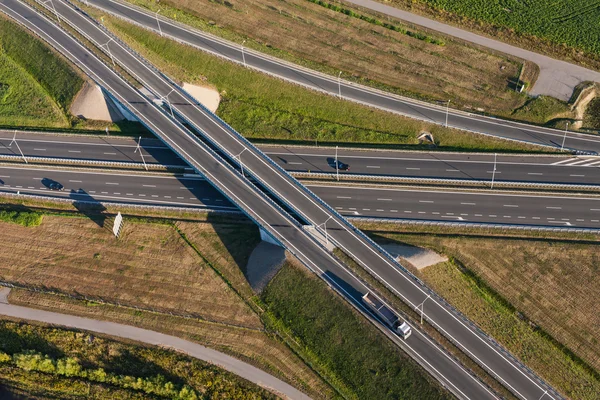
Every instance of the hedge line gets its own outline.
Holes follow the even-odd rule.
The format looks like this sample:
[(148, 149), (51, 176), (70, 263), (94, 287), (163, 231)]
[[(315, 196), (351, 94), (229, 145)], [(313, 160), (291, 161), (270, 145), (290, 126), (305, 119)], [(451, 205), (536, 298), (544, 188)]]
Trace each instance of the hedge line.
[(349, 9), (345, 8), (320, 0), (307, 0), (310, 2), (340, 13), (362, 20), (375, 25), (381, 26), (387, 29), (392, 30), (423, 41), (433, 44), (443, 46), (446, 44), (443, 40), (426, 35), (422, 33), (412, 31), (400, 26), (384, 22), (372, 17), (357, 13)]

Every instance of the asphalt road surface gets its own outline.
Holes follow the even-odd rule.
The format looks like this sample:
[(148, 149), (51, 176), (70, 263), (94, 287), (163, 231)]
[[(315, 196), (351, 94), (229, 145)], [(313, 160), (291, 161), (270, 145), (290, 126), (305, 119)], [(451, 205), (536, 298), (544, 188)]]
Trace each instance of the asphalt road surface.
[[(401, 177), (473, 180), (491, 181), (496, 157), (495, 181), (593, 185), (600, 185), (600, 158), (591, 156), (570, 157), (564, 156), (539, 156), (476, 154), (429, 152), (366, 151), (340, 148), (338, 152), (338, 160), (350, 166), (348, 171), (338, 171), (342, 174)], [(156, 163), (169, 166), (188, 166), (185, 162), (158, 140), (149, 138), (138, 139), (95, 136), (77, 136), (31, 133), (17, 133), (17, 145), (11, 142), (15, 134), (5, 131), (0, 133), (0, 155), (20, 156), (20, 150), (26, 156), (103, 161), (130, 162), (143, 162), (137, 146), (140, 142), (145, 162), (151, 164)], [(336, 173), (334, 160), (336, 155), (335, 148), (310, 147), (258, 146), (263, 152), (284, 169), (291, 172)]]
[[(600, 197), (497, 193), (484, 191), (470, 192), (446, 190), (430, 190), (419, 188), (394, 189), (390, 188), (354, 187), (331, 185), (309, 185), (310, 189), (344, 215), (369, 217), (452, 222), (450, 221), (600, 229)], [(70, 198), (74, 200), (96, 202), (110, 202), (202, 208), (222, 210), (238, 210), (204, 179), (187, 176), (160, 176), (131, 173), (66, 170), (61, 169), (0, 166), (0, 190), (15, 193)], [(64, 191), (53, 191), (48, 188), (47, 181), (56, 181), (65, 186)]]
[[(66, 56), (133, 113), (163, 141), (185, 158), (187, 163), (210, 180), (212, 185), (229, 198), (263, 229), (271, 235), (303, 263), (314, 271), (364, 313), (370, 314), (359, 299), (368, 289), (362, 282), (348, 272), (346, 268), (293, 220), (279, 209), (246, 179), (213, 153), (190, 132), (170, 118), (165, 110), (159, 109), (55, 24), (18, 0), (0, 0), (0, 10), (38, 35)], [(427, 319), (438, 326), (446, 328), (446, 332), (470, 354), (475, 354), (498, 379), (508, 383), (513, 390), (538, 398), (538, 392), (553, 390), (508, 355), (492, 345), (482, 333), (474, 330), (436, 298), (432, 297), (430, 302), (432, 310), (427, 314)], [(380, 328), (450, 390), (461, 398), (494, 398), (494, 395), (433, 343), (425, 339), (419, 340), (420, 334), (414, 334), (409, 343), (405, 343), (378, 323)], [(436, 296), (418, 284), (387, 261), (384, 267), (393, 287), (407, 286), (402, 293), (409, 303), (421, 300), (426, 294)], [(207, 128), (222, 134), (222, 126), (207, 113)], [(69, 13), (70, 7), (59, 1), (53, 1), (54, 5), (62, 16), (65, 24), (64, 12)], [(341, 234), (356, 235), (348, 225), (338, 219), (337, 225), (345, 228)], [(143, 70), (157, 80), (159, 85), (168, 84), (153, 70)], [(371, 248), (371, 254), (377, 257), (374, 267), (384, 259), (385, 253), (379, 253)], [(121, 49), (122, 53), (113, 52), (114, 57), (130, 56), (126, 49)], [(189, 103), (183, 103), (184, 107), (195, 107)], [(73, 19), (79, 19), (80, 15), (73, 15)]]
[[(446, 124), (446, 108), (377, 91), (367, 87), (358, 85), (313, 71), (282, 61), (252, 50), (244, 49), (245, 63), (249, 67), (310, 88), (336, 96), (340, 95), (345, 99), (414, 118), (439, 124)], [(506, 138), (555, 147), (562, 147), (564, 132), (553, 129), (539, 127), (450, 110), (448, 121), (448, 125), (455, 128)], [(217, 55), (241, 64), (244, 62), (240, 45), (193, 29), (159, 16), (160, 24), (163, 34), (207, 52)], [(127, 19), (147, 28), (158, 32), (156, 14), (113, 0), (86, 0), (86, 2), (107, 12)], [(586, 151), (600, 152), (600, 137), (569, 132), (565, 141), (565, 148)], [(571, 68), (581, 68), (572, 65)]]
[(593, 81), (600, 82), (600, 72), (562, 61), (483, 36), (402, 10), (371, 0), (347, 0), (348, 2), (377, 12), (386, 15), (406, 21), (482, 46), (530, 61), (540, 66), (540, 73), (537, 81), (530, 91), (531, 95), (550, 95), (565, 101), (569, 100), (576, 85), (585, 81)]
[(41, 322), (52, 325), (78, 329), (131, 340), (157, 346), (165, 347), (215, 365), (258, 385), (275, 393), (291, 399), (307, 400), (311, 398), (290, 385), (271, 375), (253, 366), (228, 355), (187, 340), (157, 332), (128, 325), (39, 310), (15, 305), (4, 304), (0, 302), (0, 315), (32, 321)]

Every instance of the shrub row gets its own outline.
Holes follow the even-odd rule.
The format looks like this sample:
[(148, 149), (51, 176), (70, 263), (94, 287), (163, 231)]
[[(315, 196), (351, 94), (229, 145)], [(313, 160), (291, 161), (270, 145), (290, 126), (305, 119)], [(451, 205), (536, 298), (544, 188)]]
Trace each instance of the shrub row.
[(119, 375), (111, 373), (107, 373), (103, 368), (93, 369), (86, 369), (81, 366), (77, 359), (68, 357), (55, 360), (48, 356), (32, 350), (14, 354), (12, 357), (6, 353), (0, 352), (0, 363), (10, 363), (19, 368), (26, 371), (35, 371), (58, 376), (81, 378), (94, 382), (105, 383), (124, 388), (143, 392), (167, 398), (181, 400), (197, 400), (198, 396), (195, 391), (186, 385), (179, 387), (171, 382), (167, 381), (161, 374), (150, 378), (144, 378), (127, 375)]
[(383, 27), (406, 35), (432, 44), (443, 46), (446, 45), (444, 41), (440, 39), (432, 37), (422, 33), (412, 31), (400, 26), (384, 22), (372, 17), (357, 13), (349, 9), (342, 7), (320, 0), (307, 0), (313, 3), (334, 11), (339, 12), (354, 18), (360, 19), (369, 23)]

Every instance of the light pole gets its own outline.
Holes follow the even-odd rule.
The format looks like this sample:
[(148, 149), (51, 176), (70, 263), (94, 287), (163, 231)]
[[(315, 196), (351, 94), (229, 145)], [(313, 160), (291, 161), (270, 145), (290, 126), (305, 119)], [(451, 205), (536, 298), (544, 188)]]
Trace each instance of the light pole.
[(51, 3), (52, 7), (57, 19), (59, 24), (61, 23), (61, 21), (56, 9), (52, 0), (47, 0), (41, 3), (45, 6), (49, 1)]
[(158, 15), (161, 10), (159, 9), (158, 9), (155, 14), (156, 19), (159, 30), (160, 35), (162, 38), (163, 34), (159, 20)]
[(169, 102), (168, 96), (176, 89), (172, 89), (167, 95), (161, 97), (161, 99), (164, 103), (165, 99), (169, 107), (171, 114), (172, 118), (176, 118), (174, 116), (173, 108), (170, 101)]
[(108, 45), (113, 40), (112, 38), (105, 44), (100, 46), (106, 48), (109, 55), (113, 64), (113, 68), (114, 67), (116, 66), (114, 58), (112, 54)]
[(492, 176), (491, 189), (493, 189), (494, 182), (496, 170), (497, 160), (497, 153), (495, 153), (494, 156), (494, 165), (492, 173), (493, 174)]
[(564, 135), (561, 147), (561, 151), (563, 151), (565, 142), (568, 129), (569, 122), (566, 122), (565, 132)]
[(340, 99), (342, 98), (341, 93), (341, 77), (342, 71), (340, 71), (338, 75), (338, 95)]
[(338, 146), (336, 145), (335, 161), (336, 169), (336, 173), (337, 181), (339, 181), (339, 171), (338, 154)]
[(447, 129), (448, 125), (449, 108), (450, 101), (452, 100), (448, 100), (447, 105), (446, 113), (445, 126)]
[(14, 143), (15, 143), (25, 163), (28, 164), (28, 162), (19, 146), (17, 141), (16, 138), (17, 131), (15, 129), (14, 134), (12, 141), (10, 142), (8, 147), (11, 147), (13, 142)]
[(235, 157), (239, 160), (241, 171), (242, 176), (246, 176), (244, 174), (244, 168), (243, 163), (241, 158), (241, 154), (248, 149), (245, 146), (244, 149), (238, 154)]
[(424, 304), (430, 297), (430, 295), (428, 295), (426, 299), (421, 303), (417, 306), (417, 311), (420, 307), (421, 311), (421, 318), (420, 323), (423, 324), (423, 316), (424, 312), (423, 310)]
[(242, 56), (243, 60), (243, 63), (244, 67), (247, 67), (245, 57), (244, 48), (244, 44), (246, 41), (247, 40), (243, 40), (241, 47)]
[(325, 236), (326, 242), (326, 246), (330, 245), (329, 244), (328, 236), (327, 232), (327, 228), (326, 225), (329, 220), (333, 218), (333, 216), (329, 216), (329, 217), (326, 221), (316, 227), (324, 226)]
[(148, 168), (145, 162), (144, 156), (142, 150), (141, 146), (140, 148), (141, 140), (141, 135), (138, 140), (138, 143), (135, 151), (133, 152), (136, 153), (139, 149), (141, 157), (146, 170), (147, 172)]

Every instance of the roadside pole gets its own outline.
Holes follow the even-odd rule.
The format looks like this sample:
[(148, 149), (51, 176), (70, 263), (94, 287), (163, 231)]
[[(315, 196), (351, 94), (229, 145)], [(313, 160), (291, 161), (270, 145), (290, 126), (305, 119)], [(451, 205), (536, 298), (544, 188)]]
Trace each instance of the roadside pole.
[(566, 125), (565, 130), (561, 147), (561, 151), (565, 150), (564, 149), (564, 145), (566, 140), (566, 137), (568, 129), (569, 122), (566, 122)]
[(160, 36), (163, 37), (163, 34), (159, 20), (158, 15), (161, 10), (159, 9), (158, 9), (155, 14), (156, 19), (159, 30)]
[(336, 145), (335, 161), (336, 169), (336, 173), (337, 181), (339, 181), (339, 171), (338, 154), (338, 146)]
[(245, 40), (244, 39), (241, 45), (241, 50), (242, 54), (243, 62), (244, 67), (248, 67), (247, 66), (245, 58), (244, 47), (244, 43), (247, 41)]
[(448, 125), (449, 109), (449, 105), (451, 100), (448, 100), (447, 105), (446, 111), (445, 126), (447, 129)]
[(430, 297), (430, 295), (428, 295), (426, 299), (421, 303), (417, 306), (417, 311), (420, 307), (421, 312), (420, 315), (420, 323), (423, 324), (423, 316), (424, 312), (423, 307), (424, 309), (424, 304)]
[(493, 189), (495, 176), (497, 163), (497, 153), (495, 153), (494, 156), (494, 165), (492, 173), (493, 174), (492, 176), (491, 189)]
[(59, 24), (61, 24), (61, 21), (59, 16), (52, 0), (47, 0), (41, 3), (45, 6), (49, 1), (52, 6), (52, 10), (53, 8), (54, 14), (55, 14)]
[(16, 138), (17, 131), (15, 129), (13, 138), (9, 145), (10, 148), (12, 144), (15, 143), (25, 163), (28, 164), (28, 162), (26, 158), (21, 150)]
[(342, 98), (341, 93), (341, 77), (342, 71), (339, 71), (338, 78), (338, 95), (340, 99)]
[(240, 164), (241, 172), (242, 176), (246, 176), (244, 174), (244, 168), (243, 163), (241, 157), (242, 153), (247, 150), (246, 146), (237, 156), (236, 154), (236, 158), (238, 158)]
[(109, 55), (113, 64), (113, 67), (116, 67), (116, 64), (113, 56), (111, 50), (110, 52), (109, 44), (113, 39), (111, 38), (108, 42), (103, 45), (100, 46), (106, 48)]
[(143, 163), (144, 166), (146, 171), (148, 170), (148, 168), (145, 162), (145, 161), (142, 149), (140, 146), (141, 142), (141, 135), (138, 140), (138, 143), (135, 151), (133, 152), (135, 153), (139, 150)]
[(328, 238), (327, 227), (326, 225), (329, 220), (333, 218), (334, 217), (330, 216), (329, 217), (326, 221), (316, 227), (324, 226), (325, 237), (326, 241), (326, 246), (329, 246), (329, 242)]

